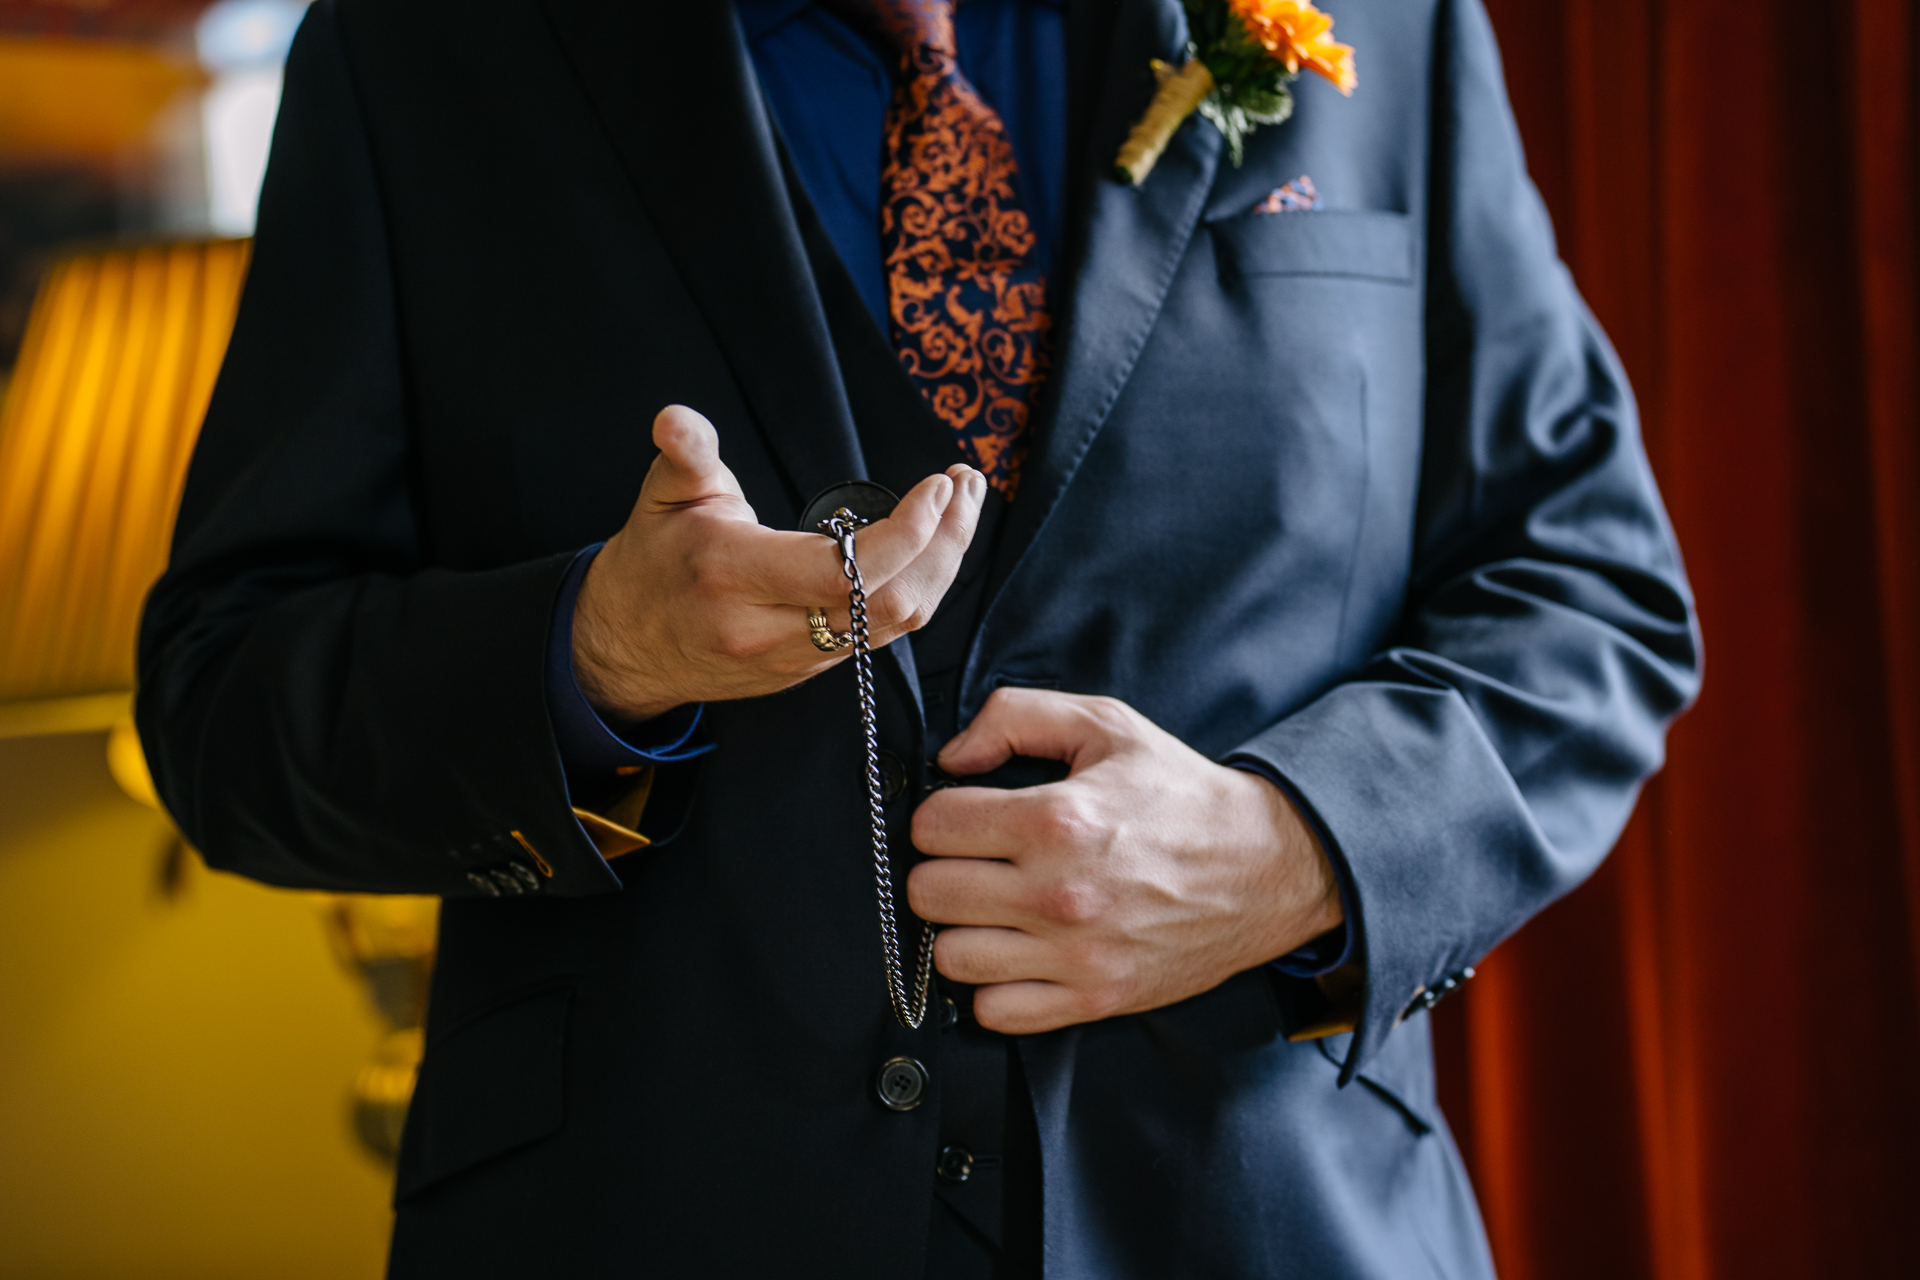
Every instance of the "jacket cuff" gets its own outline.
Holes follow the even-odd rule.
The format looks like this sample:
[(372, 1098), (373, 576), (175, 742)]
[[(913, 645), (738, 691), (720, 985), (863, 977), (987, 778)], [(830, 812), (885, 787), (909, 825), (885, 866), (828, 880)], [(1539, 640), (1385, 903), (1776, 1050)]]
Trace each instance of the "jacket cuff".
[[(468, 896), (583, 896), (618, 890), (622, 885), (591, 835), (576, 819), (550, 714), (535, 719), (522, 715), (522, 768), (537, 787), (503, 787), (494, 794), (545, 798), (529, 807), (503, 834), (490, 831), (488, 840), (468, 846), (472, 855), (463, 869)], [(567, 579), (562, 574), (573, 567), (570, 562), (556, 557), (500, 571), (499, 578), (518, 581), (514, 589), (538, 592), (550, 601)], [(543, 658), (551, 647), (550, 615), (536, 614), (543, 624), (540, 636)], [(505, 861), (491, 862), (485, 855), (506, 853)]]
[[(649, 846), (664, 834), (660, 822), (651, 823), (651, 835), (641, 830), (654, 794), (658, 766), (689, 761), (713, 749), (693, 742), (705, 704), (688, 704), (646, 722), (616, 730), (595, 710), (579, 687), (572, 659), (572, 635), (576, 604), (586, 573), (604, 543), (597, 543), (575, 554), (559, 587), (548, 624), (544, 686), (546, 705), (575, 819), (603, 859), (610, 860)], [(669, 785), (663, 789), (674, 796), (686, 789)]]
[(1465, 703), (1455, 691), (1383, 682), (1356, 682), (1337, 686), (1315, 702), (1229, 753), (1227, 763), (1256, 762), (1282, 778), (1322, 835), (1350, 890), (1347, 911), (1364, 977), (1356, 1002), (1355, 1033), (1341, 1071), (1344, 1085), (1375, 1055), (1398, 1022), (1464, 981), (1473, 963), (1551, 894), (1534, 856), (1542, 845), (1518, 789)]

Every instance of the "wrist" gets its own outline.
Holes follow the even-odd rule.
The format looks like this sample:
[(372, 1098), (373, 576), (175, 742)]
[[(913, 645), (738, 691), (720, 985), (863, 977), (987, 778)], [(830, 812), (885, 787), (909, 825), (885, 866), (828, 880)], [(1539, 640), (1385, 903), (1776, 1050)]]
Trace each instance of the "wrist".
[(590, 566), (575, 601), (571, 641), (571, 658), (574, 680), (591, 707), (606, 720), (636, 724), (651, 720), (689, 701), (663, 690), (655, 673), (641, 669), (634, 648), (621, 640), (626, 630), (610, 615), (605, 567), (610, 558), (604, 551)]
[(1345, 923), (1344, 903), (1338, 874), (1315, 832), (1283, 788), (1261, 773), (1238, 769), (1230, 769), (1260, 796), (1262, 817), (1256, 842), (1270, 874), (1266, 878), (1273, 930), (1269, 960), (1289, 954)]

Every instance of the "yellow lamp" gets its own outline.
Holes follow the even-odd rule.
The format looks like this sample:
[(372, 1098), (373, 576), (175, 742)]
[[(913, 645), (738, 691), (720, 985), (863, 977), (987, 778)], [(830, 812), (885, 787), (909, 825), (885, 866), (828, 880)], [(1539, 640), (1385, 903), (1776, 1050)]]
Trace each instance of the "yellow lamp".
[[(110, 730), (108, 766), (124, 791), (140, 803), (160, 807), (130, 717), (138, 621), (143, 599), (164, 567), (187, 467), (228, 342), (251, 249), (249, 240), (203, 240), (78, 253), (55, 264), (37, 297), (16, 369), (0, 401), (0, 737)], [(373, 898), (312, 894), (341, 961), (365, 981), (389, 1032), (353, 1090), (354, 1126), (365, 1145), (385, 1157), (393, 1155), (419, 1057), (426, 987), (434, 953), (437, 900), (427, 897)], [(168, 856), (162, 879), (176, 885), (189, 860), (178, 842)]]
[(185, 471), (227, 343), (250, 250), (250, 240), (217, 240), (112, 250), (71, 256), (53, 266), (36, 300), (18, 363), (0, 407), (0, 736), (109, 727), (126, 710), (134, 676), (134, 647), (141, 602), (164, 565)]
[[(207, 77), (187, 55), (129, 40), (71, 39), (0, 32), (0, 152), (11, 159), (42, 158), (70, 161), (78, 156), (99, 165), (114, 163), (128, 149), (146, 144), (161, 113), (206, 83)], [(104, 6), (92, 5), (96, 17)]]

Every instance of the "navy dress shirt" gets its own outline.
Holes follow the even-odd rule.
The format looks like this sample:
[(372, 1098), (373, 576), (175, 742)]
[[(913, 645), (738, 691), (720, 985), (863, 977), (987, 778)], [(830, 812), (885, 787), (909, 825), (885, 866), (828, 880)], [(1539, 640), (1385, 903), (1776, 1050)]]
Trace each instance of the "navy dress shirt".
[[(894, 58), (876, 36), (848, 23), (819, 0), (736, 0), (736, 8), (759, 81), (777, 129), (818, 218), (879, 327), (888, 331), (888, 309), (880, 237), (883, 124), (893, 91)], [(1002, 120), (1018, 163), (1017, 181), (1053, 295), (1058, 286), (1050, 265), (1059, 261), (1066, 158), (1066, 60), (1063, 0), (966, 0), (955, 7), (955, 33), (961, 71)], [(641, 726), (611, 726), (595, 712), (576, 684), (570, 659), (574, 601), (597, 546), (580, 553), (559, 595), (550, 631), (546, 678), (549, 711), (571, 789), (596, 790), (618, 767), (684, 761), (710, 748), (694, 744), (701, 710), (695, 705)], [(1343, 925), (1275, 963), (1290, 975), (1311, 976), (1336, 968), (1350, 959), (1352, 931)], [(1286, 783), (1266, 770), (1241, 765), (1284, 788)], [(1343, 905), (1352, 899), (1343, 882)]]
[[(810, 202), (878, 324), (886, 331), (888, 314), (879, 234), (884, 120), (892, 95), (895, 58), (877, 37), (846, 22), (818, 0), (736, 0), (736, 7), (763, 93)], [(954, 25), (961, 71), (1003, 122), (1017, 162), (1016, 187), (1033, 229), (1043, 270), (1058, 260), (1064, 186), (1067, 112), (1065, 26), (1062, 0), (966, 0), (955, 8)]]

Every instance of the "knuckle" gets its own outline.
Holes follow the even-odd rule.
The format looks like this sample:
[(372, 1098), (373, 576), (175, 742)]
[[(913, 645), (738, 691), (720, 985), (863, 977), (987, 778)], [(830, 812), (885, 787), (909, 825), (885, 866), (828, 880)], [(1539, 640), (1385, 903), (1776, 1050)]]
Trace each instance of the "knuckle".
[(805, 589), (824, 607), (837, 604), (844, 607), (848, 598), (849, 583), (838, 561), (820, 564), (817, 570), (807, 573)]
[(1080, 987), (1097, 982), (1102, 976), (1098, 965), (1099, 949), (1091, 940), (1070, 933), (1050, 939), (1057, 961), (1071, 986)]
[(766, 648), (763, 640), (738, 630), (729, 628), (721, 630), (716, 636), (714, 642), (715, 651), (724, 658), (734, 661), (749, 661), (762, 657)]
[(1064, 879), (1049, 885), (1040, 891), (1036, 905), (1037, 914), (1051, 923), (1064, 926), (1084, 926), (1100, 921), (1107, 907), (1107, 894), (1097, 886), (1084, 880)]
[(1037, 830), (1035, 834), (1043, 844), (1054, 847), (1078, 848), (1091, 842), (1098, 836), (1099, 826), (1096, 816), (1085, 803), (1069, 794), (1061, 794), (1050, 799), (1038, 809), (1033, 820)]
[(902, 624), (909, 631), (919, 631), (931, 623), (935, 610), (934, 603), (923, 598), (915, 601), (905, 615)]

